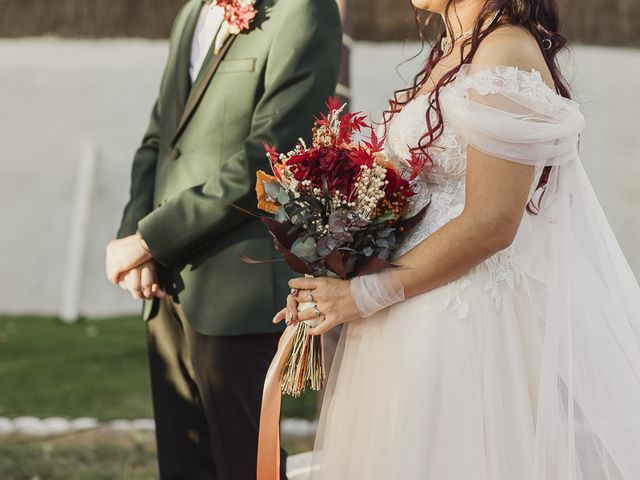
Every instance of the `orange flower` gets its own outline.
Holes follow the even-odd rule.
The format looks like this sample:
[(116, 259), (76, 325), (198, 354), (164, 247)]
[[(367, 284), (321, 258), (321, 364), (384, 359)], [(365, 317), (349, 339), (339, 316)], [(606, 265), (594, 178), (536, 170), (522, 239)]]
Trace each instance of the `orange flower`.
[(398, 170), (395, 164), (387, 159), (384, 155), (380, 153), (376, 153), (374, 156), (374, 160), (377, 165), (379, 165), (387, 170), (393, 170), (397, 172)]
[(267, 196), (264, 184), (265, 182), (269, 182), (269, 183), (277, 181), (276, 177), (268, 174), (261, 170), (257, 171), (256, 192), (257, 197), (258, 201), (258, 208), (268, 213), (274, 213), (278, 210), (280, 206)]

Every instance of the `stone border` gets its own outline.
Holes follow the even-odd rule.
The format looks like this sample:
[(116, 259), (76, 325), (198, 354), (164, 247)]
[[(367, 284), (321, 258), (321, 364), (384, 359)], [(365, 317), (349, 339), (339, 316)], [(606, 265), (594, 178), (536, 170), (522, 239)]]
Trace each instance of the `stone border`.
[[(22, 416), (11, 419), (6, 417), (0, 417), (0, 438), (12, 435), (18, 435), (24, 437), (47, 437), (81, 432), (100, 428), (120, 432), (155, 432), (155, 420), (145, 418), (130, 420), (123, 419), (101, 422), (94, 418), (84, 417), (71, 420), (61, 417), (40, 418), (32, 416)], [(317, 427), (317, 422), (294, 418), (282, 419), (281, 428), (283, 434), (300, 437), (304, 437), (314, 435)]]

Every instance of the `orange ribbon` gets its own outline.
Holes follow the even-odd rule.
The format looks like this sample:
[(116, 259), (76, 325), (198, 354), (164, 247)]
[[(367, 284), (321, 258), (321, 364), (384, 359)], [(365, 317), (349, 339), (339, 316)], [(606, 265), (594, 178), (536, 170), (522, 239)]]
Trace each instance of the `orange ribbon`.
[(280, 480), (280, 421), (281, 399), (281, 372), (292, 348), (295, 337), (297, 325), (292, 325), (285, 330), (280, 339), (277, 351), (267, 373), (264, 386), (259, 431), (257, 461), (257, 480)]

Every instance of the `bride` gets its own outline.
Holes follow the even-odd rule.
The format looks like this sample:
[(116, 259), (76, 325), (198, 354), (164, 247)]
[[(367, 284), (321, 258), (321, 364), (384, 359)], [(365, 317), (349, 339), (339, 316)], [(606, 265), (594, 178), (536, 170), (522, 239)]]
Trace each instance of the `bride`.
[(293, 279), (287, 307), (273, 321), (298, 322), (315, 315), (296, 311), (297, 302), (314, 301), (322, 313), (321, 323), (310, 332), (319, 335), (339, 324), (345, 324), (324, 402), (314, 454), (312, 478), (326, 480), (428, 479), (437, 480), (640, 480), (640, 290), (607, 222), (578, 157), (578, 141), (585, 122), (556, 65), (556, 55), (566, 42), (559, 33), (555, 0), (413, 0), (415, 7), (440, 15), (447, 27), (412, 86), (396, 95), (386, 117), (386, 156), (403, 166), (413, 153), (427, 158), (412, 208), (414, 212), (430, 201), (427, 217), (406, 238), (395, 262), (402, 267), (348, 281), (333, 279)]

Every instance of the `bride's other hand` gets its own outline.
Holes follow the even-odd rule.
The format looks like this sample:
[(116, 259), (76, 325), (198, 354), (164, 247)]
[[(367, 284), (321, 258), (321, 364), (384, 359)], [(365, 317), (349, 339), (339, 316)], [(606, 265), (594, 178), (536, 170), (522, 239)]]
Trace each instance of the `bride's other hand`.
[[(360, 319), (360, 314), (351, 294), (350, 281), (330, 278), (296, 278), (289, 281), (289, 286), (299, 291), (296, 297), (299, 303), (311, 301), (317, 305), (317, 309), (310, 309), (296, 314), (299, 321), (314, 320), (320, 320), (316, 327), (307, 329), (310, 335), (320, 335), (327, 332), (337, 325)], [(321, 316), (316, 315), (318, 310)]]
[(275, 315), (272, 322), (276, 324), (284, 320), (288, 326), (298, 323), (298, 313), (297, 309), (298, 303), (296, 296), (298, 294), (298, 290), (292, 288), (290, 294), (287, 298), (287, 306)]

